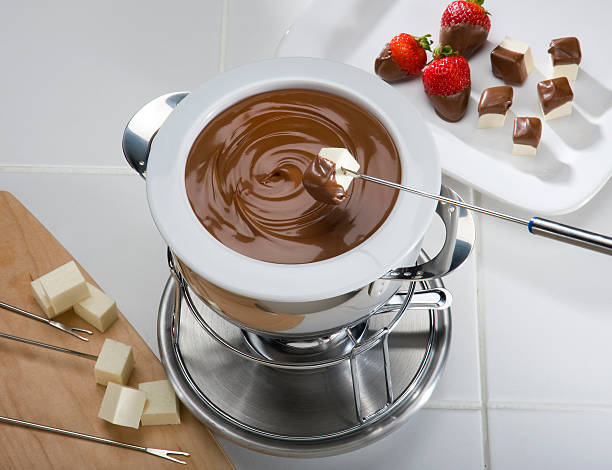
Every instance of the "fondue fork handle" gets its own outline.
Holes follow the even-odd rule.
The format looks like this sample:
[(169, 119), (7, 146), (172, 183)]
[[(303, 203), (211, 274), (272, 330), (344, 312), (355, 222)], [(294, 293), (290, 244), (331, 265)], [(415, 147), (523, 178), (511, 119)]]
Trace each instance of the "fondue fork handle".
[(149, 154), (152, 142), (160, 128), (174, 109), (190, 92), (176, 92), (160, 96), (152, 100), (146, 104), (138, 111), (134, 115), (128, 123), (124, 131), (122, 145), (124, 156), (130, 165), (141, 177), (146, 178), (146, 171)]
[(528, 220), (488, 209), (440, 195), (437, 195), (374, 177), (358, 173), (342, 167), (343, 171), (361, 179), (405, 191), (410, 193), (467, 209), (476, 212), (519, 224), (527, 227), (530, 233), (552, 239), (609, 255), (612, 255), (612, 238), (607, 236), (534, 216)]
[(563, 224), (550, 220), (537, 217), (532, 217), (528, 223), (528, 229), (530, 233), (552, 239), (609, 255), (612, 255), (612, 238), (604, 235)]

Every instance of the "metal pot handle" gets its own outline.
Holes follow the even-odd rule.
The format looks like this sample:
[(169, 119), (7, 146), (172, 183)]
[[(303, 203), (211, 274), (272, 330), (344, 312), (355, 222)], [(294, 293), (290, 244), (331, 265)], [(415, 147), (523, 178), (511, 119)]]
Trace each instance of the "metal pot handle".
[(190, 92), (174, 92), (157, 97), (146, 104), (139, 110), (134, 115), (128, 123), (124, 131), (122, 145), (124, 155), (130, 166), (138, 172), (142, 178), (146, 178), (146, 170), (151, 144), (155, 136), (162, 125), (181, 100), (187, 96)]
[[(439, 201), (436, 211), (446, 226), (446, 236), (444, 244), (440, 252), (428, 262), (414, 266), (397, 268), (390, 271), (380, 279), (411, 281), (423, 281), (435, 279), (442, 277), (459, 267), (468, 257), (473, 247), (475, 239), (475, 227), (472, 214), (468, 210)], [(460, 201), (463, 200), (451, 189), (442, 184), (440, 195)]]

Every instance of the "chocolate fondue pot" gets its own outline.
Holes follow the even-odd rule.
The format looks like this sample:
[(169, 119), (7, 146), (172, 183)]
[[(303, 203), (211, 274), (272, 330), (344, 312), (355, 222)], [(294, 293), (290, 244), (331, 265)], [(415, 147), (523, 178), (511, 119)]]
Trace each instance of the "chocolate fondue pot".
[[(473, 222), (467, 211), (401, 192), (384, 223), (365, 241), (343, 254), (317, 262), (298, 264), (271, 263), (251, 258), (230, 249), (211, 235), (195, 215), (186, 194), (185, 170), (188, 154), (200, 132), (217, 114), (240, 100), (262, 92), (283, 89), (314, 89), (338, 95), (362, 107), (376, 117), (388, 131), (398, 151), (401, 167), (401, 183), (432, 193), (441, 192), (441, 169), (432, 136), (412, 105), (390, 86), (372, 75), (348, 65), (313, 58), (285, 58), (258, 62), (231, 70), (209, 81), (193, 92), (172, 93), (153, 100), (136, 113), (126, 128), (123, 143), (124, 152), (131, 165), (146, 179), (147, 195), (152, 216), (171, 253), (172, 263), (188, 286), (212, 309), (241, 328), (262, 335), (283, 338), (312, 338), (330, 334), (340, 328), (362, 322), (395, 294), (405, 281), (429, 280), (443, 276), (461, 264), (469, 255), (474, 237)], [(445, 221), (446, 241), (440, 253), (425, 264), (415, 265), (421, 249), (422, 240), (436, 212)], [(452, 190), (442, 186), (442, 193), (448, 197), (459, 198)]]

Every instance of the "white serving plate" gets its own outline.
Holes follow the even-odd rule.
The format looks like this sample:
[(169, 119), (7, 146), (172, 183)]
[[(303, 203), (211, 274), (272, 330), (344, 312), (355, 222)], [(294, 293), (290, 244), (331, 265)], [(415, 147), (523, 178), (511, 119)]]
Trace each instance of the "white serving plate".
[[(391, 86), (410, 99), (434, 132), (444, 172), (482, 191), (539, 215), (563, 214), (576, 210), (596, 194), (612, 174), (612, 59), (604, 57), (603, 40), (607, 37), (612, 4), (606, 0), (594, 0), (586, 6), (580, 2), (541, 0), (537, 2), (488, 0), (484, 5), (491, 13), (492, 25), (488, 41), (470, 60), (472, 76), (472, 93), (466, 116), (458, 123), (448, 123), (438, 118), (424, 93), (420, 78)], [(437, 43), (441, 15), (448, 2), (444, 0), (423, 1), (409, 0), (346, 0), (334, 2), (314, 0), (309, 8), (291, 27), (279, 45), (277, 56), (307, 56), (334, 59), (373, 72), (374, 59), (385, 44), (397, 33), (406, 32), (416, 35), (430, 33)], [(551, 38), (576, 35), (581, 41), (583, 56), (577, 82), (572, 83), (575, 94), (573, 116), (543, 123), (543, 134), (536, 158), (511, 155), (513, 116), (541, 116), (537, 100), (536, 83), (549, 77), (550, 60), (547, 51)], [(507, 35), (531, 44), (536, 68), (522, 86), (514, 86), (514, 102), (503, 129), (477, 129), (477, 104), (483, 89), (504, 83), (491, 74), (489, 52)]]

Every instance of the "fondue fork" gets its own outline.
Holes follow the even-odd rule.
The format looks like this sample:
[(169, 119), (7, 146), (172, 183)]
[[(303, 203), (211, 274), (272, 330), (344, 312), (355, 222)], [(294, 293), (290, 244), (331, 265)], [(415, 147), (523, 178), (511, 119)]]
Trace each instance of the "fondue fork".
[(100, 437), (63, 429), (4, 416), (0, 416), (0, 423), (12, 424), (44, 431), (51, 432), (68, 436), (93, 441), (99, 443), (115, 446), (137, 451), (143, 452), (172, 461), (181, 464), (188, 464), (184, 461), (173, 457), (171, 455), (191, 456), (186, 452), (153, 448), (144, 447), (108, 439)]
[(353, 176), (364, 180), (411, 193), (417, 195), (460, 207), (522, 225), (527, 227), (531, 234), (538, 235), (606, 254), (612, 256), (612, 238), (599, 234), (538, 217), (533, 217), (529, 220), (524, 219), (442, 196), (434, 194), (363, 174), (341, 167), (342, 171)]
[(84, 341), (89, 341), (89, 339), (78, 334), (77, 331), (91, 335), (94, 333), (90, 330), (70, 326), (32, 313), (19, 308), (0, 301), (0, 308), (2, 308), (10, 311), (47, 324), (73, 336)]
[(89, 359), (97, 362), (98, 356), (91, 354), (79, 351), (69, 349), (54, 345), (41, 342), (8, 334), (0, 332), (0, 338), (2, 338), (20, 342), (44, 348), (77, 356)]

